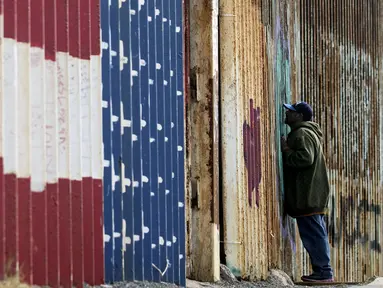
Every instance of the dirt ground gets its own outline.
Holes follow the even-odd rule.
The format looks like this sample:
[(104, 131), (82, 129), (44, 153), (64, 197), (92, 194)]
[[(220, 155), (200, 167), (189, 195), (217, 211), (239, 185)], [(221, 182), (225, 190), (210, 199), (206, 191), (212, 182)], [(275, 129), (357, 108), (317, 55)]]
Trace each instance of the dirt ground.
[[(270, 271), (270, 275), (266, 281), (251, 282), (241, 281), (235, 278), (230, 272), (227, 267), (221, 266), (221, 277), (222, 281), (215, 283), (206, 283), (194, 281), (188, 279), (187, 282), (186, 287), (191, 288), (219, 288), (234, 287), (232, 288), (240, 287), (269, 288), (292, 287), (296, 288), (313, 287), (329, 288), (338, 287), (347, 287), (351, 288), (364, 287), (353, 285), (354, 286), (344, 285), (337, 285), (315, 286), (307, 286), (295, 285), (288, 276), (283, 272), (278, 270), (274, 270)], [(121, 288), (152, 287), (157, 288), (178, 287), (175, 285), (164, 283), (135, 282), (134, 282), (130, 283), (117, 283), (113, 285), (104, 285), (97, 288)]]

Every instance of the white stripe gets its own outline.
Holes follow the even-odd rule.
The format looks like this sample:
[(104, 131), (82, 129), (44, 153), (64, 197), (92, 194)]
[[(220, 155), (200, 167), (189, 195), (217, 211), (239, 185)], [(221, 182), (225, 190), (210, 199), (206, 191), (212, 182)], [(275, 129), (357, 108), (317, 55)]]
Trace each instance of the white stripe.
[(122, 161), (121, 166), (121, 173), (122, 185), (121, 189), (122, 187), (122, 193), (126, 193), (126, 187), (125, 182), (126, 184), (125, 180), (126, 182), (125, 173), (125, 165)]
[(80, 68), (81, 74), (80, 83), (81, 113), (81, 125), (82, 129), (81, 138), (81, 143), (82, 171), (81, 175), (84, 177), (92, 177), (92, 147), (91, 143), (92, 139), (91, 131), (91, 118), (92, 110), (91, 112), (92, 102), (91, 94), (90, 69), (90, 60), (80, 60)]
[[(0, 41), (0, 60), (1, 58), (0, 65), (0, 157), (3, 157), (3, 130), (4, 132), (3, 123), (3, 113), (4, 89), (3, 85), (4, 75), (4, 61), (3, 52), (4, 48), (2, 47), (4, 46), (3, 41)], [(3, 23), (4, 17), (0, 13), (0, 39), (4, 39), (3, 34), (4, 36), (4, 21)]]
[(69, 126), (70, 156), (70, 179), (75, 180), (82, 180), (81, 169), (81, 122), (80, 81), (80, 60), (69, 56), (68, 60), (69, 64)]
[[(121, 39), (120, 42), (120, 48), (119, 46), (120, 50), (120, 70), (121, 72), (124, 68), (124, 65), (128, 63), (128, 58), (124, 56), (124, 43)], [(96, 56), (92, 56), (93, 58)]]
[(57, 100), (58, 112), (58, 156), (59, 178), (63, 178), (68, 179), (69, 177), (69, 118), (68, 120), (69, 112), (69, 104), (68, 89), (69, 85), (68, 70), (68, 54), (60, 52), (56, 54), (57, 70), (57, 78), (58, 96)]
[(45, 76), (45, 114), (46, 120), (44, 132), (45, 134), (45, 143), (46, 147), (45, 151), (46, 155), (46, 171), (47, 183), (57, 183), (58, 171), (58, 163), (57, 156), (58, 158), (57, 143), (57, 102), (57, 74), (56, 63), (49, 60), (45, 60), (45, 67), (46, 71)]
[(30, 76), (31, 82), (31, 189), (35, 192), (42, 192), (45, 187), (45, 172), (46, 168), (45, 161), (45, 137), (44, 133), (45, 121), (45, 101), (44, 82), (45, 78), (44, 59), (44, 51), (40, 48), (31, 47), (31, 72)]
[(17, 122), (16, 124), (17, 116), (17, 81), (16, 83), (17, 71), (16, 44), (14, 40), (5, 38), (3, 38), (4, 44), (3, 50), (4, 74), (3, 115), (3, 125), (4, 129), (3, 133), (4, 155), (4, 173), (16, 173), (17, 166), (16, 157), (16, 149), (17, 141), (16, 136)]
[(90, 61), (91, 65), (91, 92), (92, 118), (91, 123), (92, 127), (92, 174), (93, 178), (98, 179), (102, 179), (103, 168), (102, 166), (103, 160), (102, 135), (102, 111), (101, 82), (101, 67), (100, 56), (92, 56)]
[(17, 135), (18, 147), (17, 155), (18, 159), (17, 176), (19, 177), (26, 178), (30, 177), (30, 155), (29, 151), (30, 147), (30, 139), (29, 135), (30, 125), (29, 117), (30, 99), (30, 87), (29, 62), (30, 56), (29, 45), (25, 43), (17, 43), (17, 50), (18, 64), (17, 83), (18, 93), (17, 97), (18, 105), (17, 117), (18, 123)]

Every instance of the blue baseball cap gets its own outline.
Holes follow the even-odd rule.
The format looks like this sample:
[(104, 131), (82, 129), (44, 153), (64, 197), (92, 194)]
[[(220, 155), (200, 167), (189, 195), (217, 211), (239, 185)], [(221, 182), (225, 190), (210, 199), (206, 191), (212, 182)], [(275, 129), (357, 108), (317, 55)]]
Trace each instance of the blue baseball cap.
[(297, 103), (290, 105), (292, 104), (283, 104), (284, 107), (289, 110), (297, 112), (303, 115), (303, 120), (306, 121), (311, 121), (313, 116), (313, 111), (311, 107), (308, 103), (304, 102), (297, 102)]

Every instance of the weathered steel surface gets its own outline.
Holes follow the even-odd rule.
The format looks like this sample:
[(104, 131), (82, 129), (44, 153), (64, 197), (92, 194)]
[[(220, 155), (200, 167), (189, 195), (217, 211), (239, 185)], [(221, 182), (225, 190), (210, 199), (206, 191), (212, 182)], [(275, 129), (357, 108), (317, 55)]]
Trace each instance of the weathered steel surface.
[(381, 125), (383, 117), (379, 90), (381, 71), (379, 64), (382, 60), (379, 48), (378, 33), (381, 19), (379, 13), (380, 1), (361, 1), (355, 0), (333, 1), (308, 1), (300, 0), (300, 32), (302, 40), (300, 49), (302, 70), (296, 73), (300, 74), (301, 82), (298, 91), (302, 99), (312, 104), (315, 112), (315, 119), (321, 126), (324, 132), (324, 142), (331, 185), (331, 197), (328, 221), (333, 263), (337, 279), (343, 281), (361, 281), (373, 275), (382, 275), (383, 271), (380, 240), (382, 236), (381, 225), (382, 186), (381, 167), (381, 146), (382, 134)]
[[(273, 122), (269, 120), (274, 111), (267, 97), (267, 79), (270, 75), (266, 71), (267, 64), (265, 56), (266, 33), (262, 21), (262, 8), (261, 1), (252, 1), (221, 1), (220, 14), (220, 54), (222, 130), (222, 149), (223, 207), (224, 221), (223, 225), (224, 239), (224, 250), (228, 267), (238, 276), (249, 278), (266, 277), (269, 265), (269, 259), (275, 259), (267, 254), (270, 250), (263, 248), (267, 246), (274, 246), (278, 250), (280, 246), (280, 233), (276, 203), (275, 186), (276, 175), (274, 162), (276, 156), (275, 149), (270, 145), (274, 139), (272, 127), (274, 127)], [(274, 258), (280, 258), (277, 250)]]
[(302, 273), (310, 272), (309, 259), (300, 242), (295, 223), (292, 219), (283, 220), (283, 197), (282, 162), (280, 150), (280, 137), (288, 133), (287, 127), (283, 124), (284, 114), (282, 103), (304, 100), (312, 104), (317, 122), (321, 125), (324, 133), (324, 142), (331, 185), (331, 194), (328, 224), (332, 249), (332, 261), (337, 281), (362, 281), (370, 276), (383, 274), (381, 247), (382, 231), (381, 225), (382, 185), (381, 162), (383, 109), (381, 99), (382, 63), (380, 22), (382, 6), (378, 1), (341, 0), (311, 1), (306, 0), (284, 1), (220, 1), (220, 57), (222, 129), (222, 165), (224, 216), (223, 228), (226, 263), (237, 275), (253, 278), (264, 277), (268, 267), (279, 267), (298, 279)]
[(185, 234), (184, 145), (184, 117), (183, 22), (183, 13), (182, 0), (120, 1), (102, 1), (101, 13), (102, 43), (103, 50), (102, 61), (103, 107), (104, 125), (103, 129), (104, 155), (105, 277), (107, 282), (142, 280), (170, 282), (185, 286)]
[(190, 0), (190, 96), (188, 100), (188, 127), (190, 151), (189, 157), (190, 163), (190, 178), (191, 190), (189, 195), (191, 204), (188, 222), (190, 236), (188, 260), (188, 265), (191, 277), (206, 281), (214, 281), (219, 279), (219, 204), (218, 200), (219, 178), (218, 170), (219, 160), (218, 146), (219, 142), (218, 107), (218, 0)]
[(84, 282), (94, 285), (102, 283), (104, 278), (103, 259), (102, 194), (102, 140), (100, 46), (99, 0), (85, 1), (20, 1), (6, 0), (0, 2), (0, 136), (1, 169), (0, 174), (0, 277), (18, 272), (26, 282), (44, 286), (61, 287), (82, 286)]

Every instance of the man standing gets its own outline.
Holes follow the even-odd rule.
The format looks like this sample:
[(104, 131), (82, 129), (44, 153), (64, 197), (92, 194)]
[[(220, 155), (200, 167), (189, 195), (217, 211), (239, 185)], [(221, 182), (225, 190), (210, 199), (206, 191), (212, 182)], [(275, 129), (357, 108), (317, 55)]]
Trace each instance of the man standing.
[(302, 280), (308, 282), (333, 282), (333, 271), (330, 264), (330, 247), (324, 217), (328, 203), (329, 197), (329, 185), (322, 145), (322, 133), (318, 124), (312, 121), (313, 112), (311, 107), (306, 102), (300, 102), (292, 105), (288, 104), (283, 104), (286, 109), (285, 123), (290, 126), (291, 130), (287, 139), (283, 136), (281, 142), (283, 154), (285, 193), (284, 205), (285, 213), (296, 219), (301, 239), (305, 248), (309, 254), (311, 262), (313, 273), (307, 276), (302, 276)]

